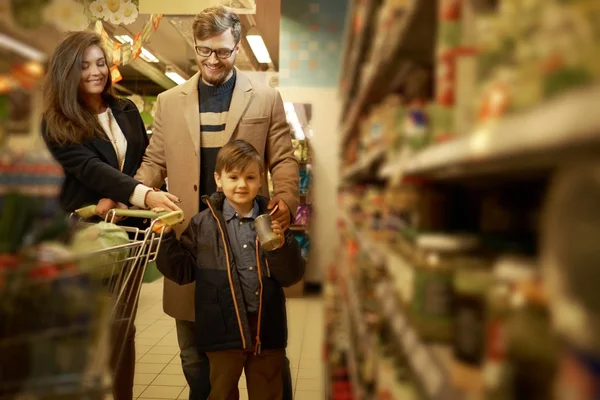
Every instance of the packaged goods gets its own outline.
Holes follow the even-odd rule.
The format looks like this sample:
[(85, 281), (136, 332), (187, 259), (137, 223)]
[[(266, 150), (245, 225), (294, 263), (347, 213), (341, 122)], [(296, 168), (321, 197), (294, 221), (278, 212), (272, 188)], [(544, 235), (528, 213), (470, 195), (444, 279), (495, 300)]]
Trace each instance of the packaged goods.
[(311, 177), (310, 172), (306, 169), (301, 169), (299, 172), (299, 192), (301, 195), (305, 195), (308, 193), (311, 183)]
[(402, 129), (405, 143), (413, 150), (421, 150), (429, 144), (430, 136), (430, 123), (428, 113), (426, 109), (424, 101), (420, 100), (413, 100), (408, 106), (404, 118)]
[(297, 209), (296, 216), (294, 220), (294, 225), (306, 226), (309, 224), (311, 216), (312, 209), (310, 205), (311, 204), (300, 204)]
[(543, 101), (575, 88), (581, 87), (600, 81), (600, 31), (599, 26), (600, 4), (593, 0), (533, 0), (529, 1), (500, 0), (497, 7), (479, 7), (476, 20), (477, 34), (479, 90), (479, 122), (496, 120), (508, 114), (528, 110)]

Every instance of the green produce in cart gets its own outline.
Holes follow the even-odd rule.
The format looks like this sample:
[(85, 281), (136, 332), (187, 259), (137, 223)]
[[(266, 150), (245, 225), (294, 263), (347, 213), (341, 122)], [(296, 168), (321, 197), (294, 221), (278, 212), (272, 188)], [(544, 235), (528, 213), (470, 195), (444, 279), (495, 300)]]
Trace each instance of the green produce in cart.
[[(115, 224), (103, 221), (77, 232), (74, 236), (71, 246), (71, 250), (77, 255), (84, 255), (119, 246), (129, 244), (129, 237), (126, 231)], [(120, 251), (101, 252), (91, 257), (85, 257), (77, 263), (78, 266), (83, 273), (88, 273), (99, 279), (109, 278), (119, 274), (127, 263), (125, 261), (129, 255), (129, 248), (124, 248)]]

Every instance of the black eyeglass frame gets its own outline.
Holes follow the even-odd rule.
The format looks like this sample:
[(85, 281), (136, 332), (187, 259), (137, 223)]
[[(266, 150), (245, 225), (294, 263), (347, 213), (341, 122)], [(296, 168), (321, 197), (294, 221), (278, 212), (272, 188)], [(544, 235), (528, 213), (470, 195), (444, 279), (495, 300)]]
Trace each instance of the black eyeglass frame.
[[(232, 49), (226, 48), (212, 49), (208, 47), (204, 46), (200, 46), (196, 45), (196, 42), (194, 41), (195, 46), (194, 47), (196, 54), (201, 57), (210, 58), (212, 55), (214, 53), (218, 59), (226, 59), (230, 58), (233, 53), (236, 49), (237, 45)], [(206, 49), (210, 51), (207, 56), (200, 53), (200, 49)], [(226, 51), (228, 52), (227, 56), (222, 57), (217, 53), (220, 51)]]

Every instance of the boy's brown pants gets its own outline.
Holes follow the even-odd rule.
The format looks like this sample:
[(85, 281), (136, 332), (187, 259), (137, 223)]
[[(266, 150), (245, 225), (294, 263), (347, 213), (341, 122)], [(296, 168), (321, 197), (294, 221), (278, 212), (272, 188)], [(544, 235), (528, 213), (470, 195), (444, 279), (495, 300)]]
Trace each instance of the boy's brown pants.
[[(230, 350), (211, 352), (207, 352), (210, 364), (210, 375), (211, 389), (210, 400), (239, 400), (238, 384), (242, 371), (245, 370), (248, 394), (250, 400), (281, 400), (283, 396), (283, 386), (282, 375), (284, 363), (285, 349), (265, 350), (255, 356), (253, 348), (244, 350)], [(249, 316), (250, 329), (254, 337), (256, 330), (256, 318)]]

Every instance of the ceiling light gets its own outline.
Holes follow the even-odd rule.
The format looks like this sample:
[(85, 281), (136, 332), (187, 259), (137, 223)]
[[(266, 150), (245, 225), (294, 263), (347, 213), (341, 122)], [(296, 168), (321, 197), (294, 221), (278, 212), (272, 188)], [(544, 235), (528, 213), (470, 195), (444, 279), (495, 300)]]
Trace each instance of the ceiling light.
[(248, 32), (246, 38), (256, 58), (259, 63), (270, 63), (271, 59), (267, 48), (264, 42), (262, 37), (258, 31), (256, 27), (252, 27)]
[[(146, 49), (147, 48), (142, 47), (140, 57), (141, 58), (145, 61), (151, 63), (157, 63), (161, 61)], [(128, 35), (115, 35), (115, 39), (117, 39), (120, 43), (124, 44), (126, 43), (133, 44), (133, 39)]]
[(165, 71), (165, 75), (170, 79), (179, 85), (185, 83), (186, 81), (186, 79), (184, 78), (176, 72), (168, 69)]
[(144, 60), (150, 63), (158, 63), (160, 60), (157, 58), (151, 53), (146, 49), (142, 47), (140, 57)]
[(19, 54), (24, 57), (37, 61), (42, 62), (46, 60), (47, 56), (42, 52), (24, 43), (10, 37), (4, 34), (0, 33), (0, 47), (2, 47), (13, 51)]
[(115, 39), (117, 39), (120, 43), (124, 44), (127, 43), (133, 44), (133, 39), (128, 35), (115, 35)]

